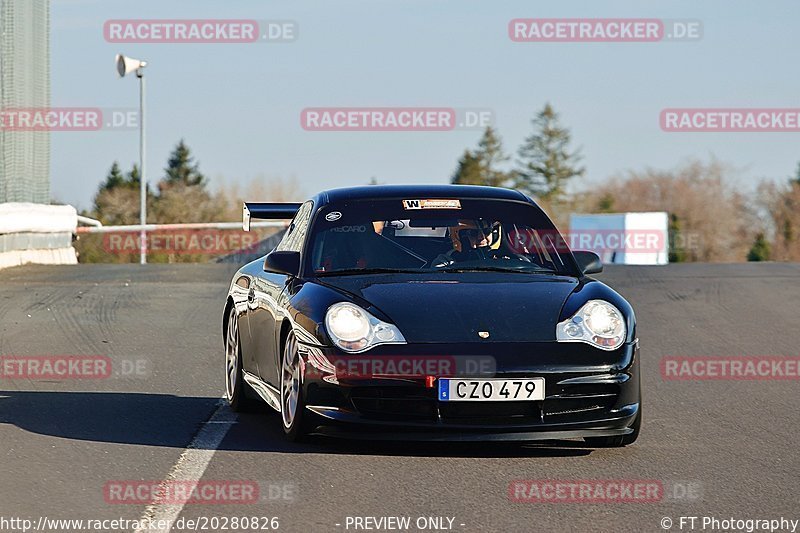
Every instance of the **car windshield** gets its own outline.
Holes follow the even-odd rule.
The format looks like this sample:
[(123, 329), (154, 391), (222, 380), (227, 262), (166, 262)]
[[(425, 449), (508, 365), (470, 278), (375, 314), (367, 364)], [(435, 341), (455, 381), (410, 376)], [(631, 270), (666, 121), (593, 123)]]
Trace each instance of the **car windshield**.
[(551, 221), (536, 207), (520, 202), (472, 199), (453, 199), (357, 201), (326, 206), (315, 217), (307, 249), (311, 251), (306, 263), (316, 276), (402, 272), (509, 272), (575, 275), (574, 265), (567, 249)]

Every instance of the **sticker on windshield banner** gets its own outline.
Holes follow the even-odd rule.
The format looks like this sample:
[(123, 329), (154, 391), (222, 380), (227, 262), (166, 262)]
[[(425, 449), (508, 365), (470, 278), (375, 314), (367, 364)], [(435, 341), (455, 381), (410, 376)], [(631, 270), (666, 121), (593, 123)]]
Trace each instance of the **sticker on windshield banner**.
[(461, 209), (460, 199), (417, 199), (415, 200), (403, 200), (404, 209), (408, 210), (431, 209)]

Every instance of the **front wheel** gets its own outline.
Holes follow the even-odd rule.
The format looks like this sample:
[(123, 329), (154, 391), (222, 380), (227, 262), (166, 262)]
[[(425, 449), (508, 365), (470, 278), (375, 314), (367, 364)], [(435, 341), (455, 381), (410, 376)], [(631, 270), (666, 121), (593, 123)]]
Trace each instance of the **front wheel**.
[(281, 415), (284, 432), (289, 441), (300, 441), (306, 434), (303, 391), (302, 390), (301, 363), (296, 338), (294, 332), (289, 332), (285, 344), (281, 367)]
[(225, 341), (225, 368), (226, 372), (225, 379), (225, 398), (233, 411), (240, 412), (252, 409), (256, 402), (248, 397), (250, 386), (244, 381), (241, 349), (239, 338), (238, 318), (235, 307), (231, 306), (228, 319)]

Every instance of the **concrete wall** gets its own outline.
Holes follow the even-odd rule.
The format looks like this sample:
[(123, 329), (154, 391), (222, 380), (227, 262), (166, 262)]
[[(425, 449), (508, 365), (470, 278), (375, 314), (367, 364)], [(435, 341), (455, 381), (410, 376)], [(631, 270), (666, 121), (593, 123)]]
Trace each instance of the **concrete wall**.
[(77, 213), (75, 207), (26, 203), (1, 203), (0, 208), (0, 268), (22, 265), (31, 263), (40, 264), (77, 264), (77, 256), (72, 245), (72, 239), (77, 227)]

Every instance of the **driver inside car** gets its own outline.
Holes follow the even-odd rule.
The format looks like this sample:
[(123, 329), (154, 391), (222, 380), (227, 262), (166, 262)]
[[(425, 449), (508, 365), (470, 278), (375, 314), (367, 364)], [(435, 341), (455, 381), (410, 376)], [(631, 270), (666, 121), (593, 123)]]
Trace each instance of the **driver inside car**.
[(449, 232), (453, 246), (452, 250), (438, 256), (430, 264), (435, 267), (444, 267), (456, 262), (475, 261), (493, 258), (493, 251), (499, 248), (501, 227), (499, 222), (459, 220), (458, 226), (450, 227)]

